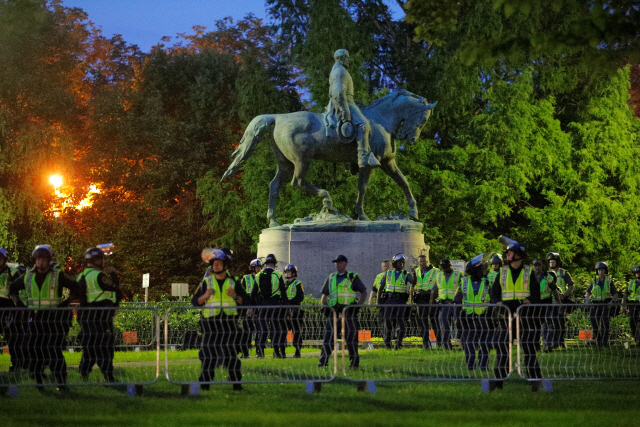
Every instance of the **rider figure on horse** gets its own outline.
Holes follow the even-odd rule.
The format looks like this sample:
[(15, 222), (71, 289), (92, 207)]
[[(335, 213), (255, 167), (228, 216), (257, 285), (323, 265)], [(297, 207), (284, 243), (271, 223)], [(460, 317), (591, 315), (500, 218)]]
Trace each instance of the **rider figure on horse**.
[(338, 134), (341, 139), (348, 140), (352, 138), (353, 131), (349, 132), (347, 129), (351, 126), (356, 126), (356, 137), (358, 153), (358, 165), (360, 168), (367, 167), (372, 168), (381, 166), (379, 162), (371, 151), (369, 143), (369, 137), (371, 129), (369, 122), (354, 101), (354, 92), (353, 81), (347, 69), (349, 66), (349, 54), (347, 50), (343, 49), (339, 49), (334, 54), (335, 63), (330, 74), (330, 87), (329, 91), (330, 99), (327, 109), (329, 114), (339, 121), (337, 128)]

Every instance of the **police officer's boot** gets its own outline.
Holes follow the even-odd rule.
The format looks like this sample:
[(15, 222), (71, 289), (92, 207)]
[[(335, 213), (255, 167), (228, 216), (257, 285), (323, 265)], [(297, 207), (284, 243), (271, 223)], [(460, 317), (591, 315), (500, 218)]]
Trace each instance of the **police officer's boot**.
[(280, 353), (280, 348), (274, 346), (273, 349), (273, 357), (276, 358), (282, 358), (281, 354)]
[(300, 348), (296, 348), (295, 353), (293, 357), (294, 358), (301, 358), (301, 353)]
[(284, 346), (280, 346), (280, 357), (284, 359), (285, 357), (286, 359), (286, 347)]

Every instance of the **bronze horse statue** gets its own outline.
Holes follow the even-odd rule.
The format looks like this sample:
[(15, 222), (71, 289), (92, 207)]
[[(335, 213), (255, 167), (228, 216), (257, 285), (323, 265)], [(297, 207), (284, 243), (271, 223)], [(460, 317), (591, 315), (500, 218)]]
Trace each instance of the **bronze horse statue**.
[[(278, 166), (276, 174), (270, 184), (269, 205), (267, 216), (271, 228), (279, 225), (275, 216), (276, 204), (281, 183), (290, 180), (292, 185), (300, 188), (323, 199), (323, 209), (330, 212), (334, 210), (332, 199), (327, 191), (309, 184), (305, 178), (312, 160), (318, 159), (334, 163), (357, 163), (357, 148), (355, 142), (345, 142), (337, 136), (328, 136), (324, 115), (319, 113), (297, 112), (286, 114), (261, 115), (254, 118), (247, 128), (239, 145), (233, 154), (234, 160), (223, 176), (223, 180), (239, 170), (250, 156), (265, 131), (273, 126), (274, 151)], [(378, 99), (361, 110), (371, 124), (369, 143), (372, 151), (381, 164), (381, 169), (403, 189), (409, 205), (409, 215), (415, 219), (419, 218), (416, 203), (406, 179), (396, 164), (395, 140), (401, 140), (411, 144), (418, 138), (436, 103), (430, 104), (423, 98), (404, 90), (400, 90)], [(369, 220), (363, 209), (363, 202), (371, 172), (371, 168), (360, 168), (358, 174), (358, 194), (356, 206), (356, 212), (360, 220)]]

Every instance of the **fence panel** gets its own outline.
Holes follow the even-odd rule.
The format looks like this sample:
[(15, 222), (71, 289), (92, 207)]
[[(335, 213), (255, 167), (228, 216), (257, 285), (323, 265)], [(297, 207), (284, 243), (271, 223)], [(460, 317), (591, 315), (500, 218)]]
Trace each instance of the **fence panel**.
[(319, 363), (325, 331), (333, 332), (337, 314), (318, 305), (300, 306), (270, 306), (236, 307), (237, 314), (220, 312), (218, 306), (204, 309), (196, 307), (172, 307), (167, 310), (164, 317), (165, 366), (167, 380), (175, 384), (245, 383), (284, 382), (328, 382), (334, 378), (337, 370), (337, 352)]
[(640, 316), (640, 305), (636, 303), (623, 306), (616, 304), (593, 303), (591, 304), (539, 304), (519, 307), (517, 311), (518, 325), (518, 354), (517, 369), (520, 377), (530, 378), (536, 372), (540, 378), (549, 379), (640, 379), (640, 337), (635, 326)]
[(385, 304), (381, 305), (349, 306), (344, 309), (338, 322), (342, 327), (341, 338), (343, 354), (342, 370), (346, 378), (359, 381), (378, 381), (383, 380), (402, 381), (507, 379), (511, 371), (511, 314), (507, 307), (483, 304), (475, 306), (478, 313), (467, 314), (466, 307), (450, 305), (400, 305)]
[(34, 310), (27, 308), (1, 309), (0, 314), (3, 350), (0, 360), (0, 385), (34, 385), (39, 387), (48, 386), (111, 384), (125, 383), (142, 385), (154, 383), (159, 377), (158, 317), (155, 308), (106, 308), (71, 307)]

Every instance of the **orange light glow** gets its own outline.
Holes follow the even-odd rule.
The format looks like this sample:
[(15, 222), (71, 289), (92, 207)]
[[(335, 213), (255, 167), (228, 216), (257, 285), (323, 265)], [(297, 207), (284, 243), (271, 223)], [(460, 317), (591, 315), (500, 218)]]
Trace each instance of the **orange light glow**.
[(56, 174), (49, 177), (49, 183), (53, 185), (55, 189), (63, 185), (63, 179), (61, 175)]

